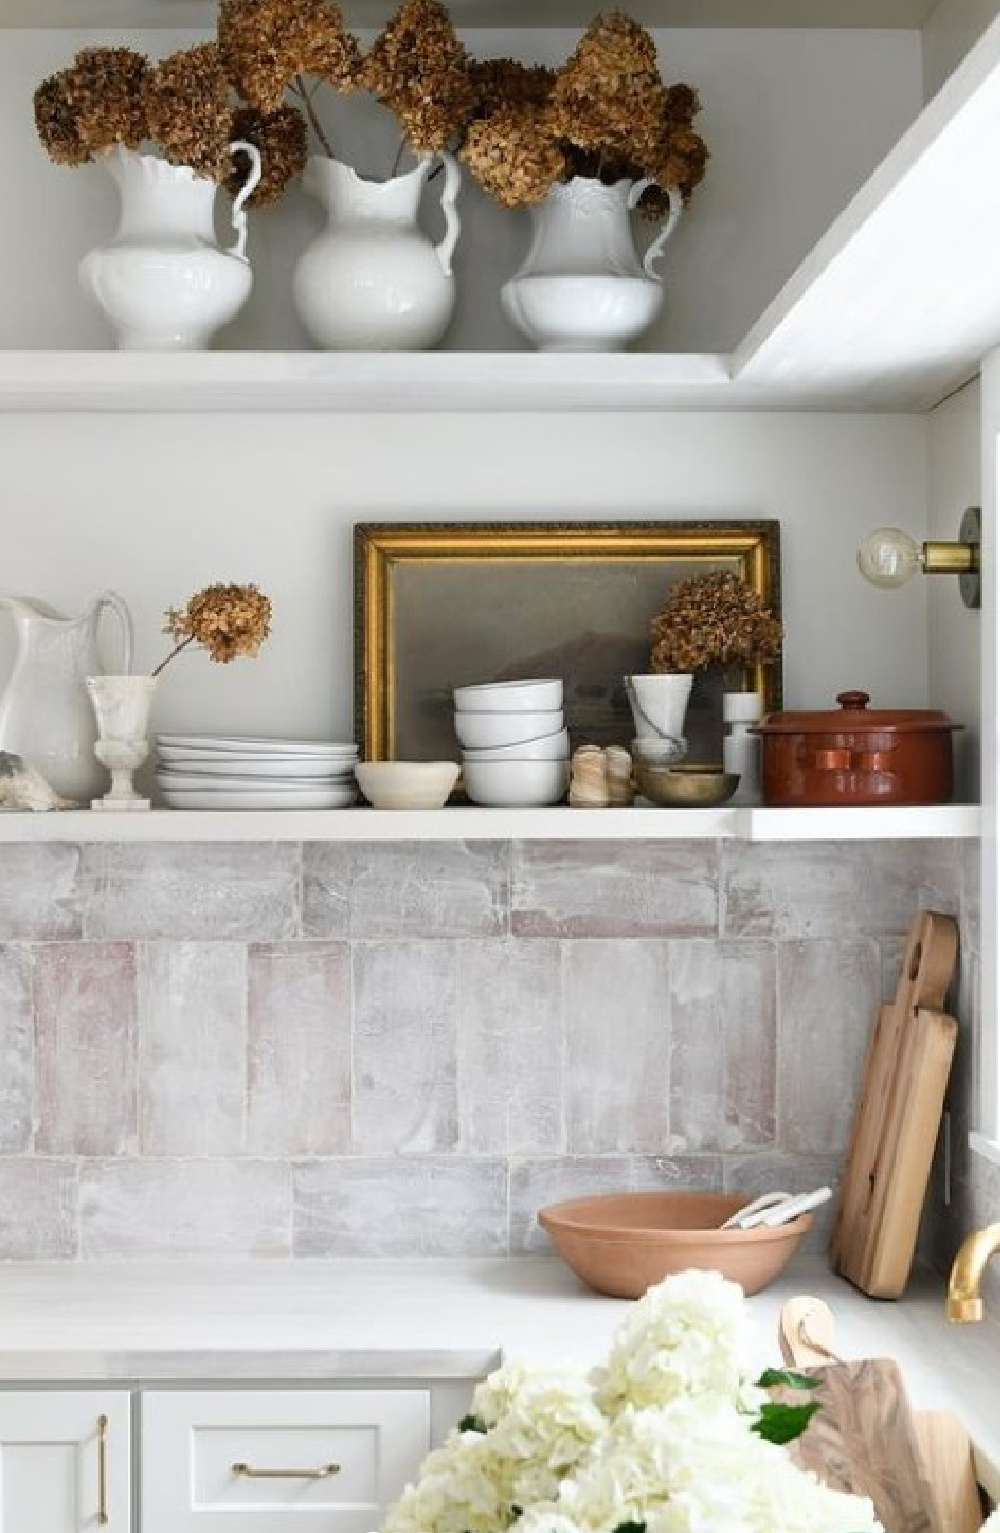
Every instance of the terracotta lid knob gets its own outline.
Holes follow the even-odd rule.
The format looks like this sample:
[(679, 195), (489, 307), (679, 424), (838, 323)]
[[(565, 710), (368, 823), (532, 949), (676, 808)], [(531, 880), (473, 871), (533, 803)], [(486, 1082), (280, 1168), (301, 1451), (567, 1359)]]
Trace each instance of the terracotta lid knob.
[(870, 696), (867, 692), (850, 690), (836, 694), (836, 701), (844, 710), (865, 710), (870, 700)]

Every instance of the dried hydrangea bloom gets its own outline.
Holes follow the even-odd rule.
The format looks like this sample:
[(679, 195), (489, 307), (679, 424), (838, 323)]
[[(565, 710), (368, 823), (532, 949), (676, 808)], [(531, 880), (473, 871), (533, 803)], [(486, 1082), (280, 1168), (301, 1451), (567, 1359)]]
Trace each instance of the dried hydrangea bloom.
[(647, 30), (619, 11), (598, 15), (558, 74), (552, 96), (553, 121), (558, 135), (573, 146), (644, 163), (661, 134), (668, 96), (658, 71), (655, 44)]
[(484, 190), (504, 207), (513, 208), (540, 200), (554, 184), (565, 177), (567, 168), (564, 152), (551, 132), (544, 111), (529, 104), (500, 110), (472, 124), (460, 156)]
[(707, 666), (771, 661), (780, 656), (783, 632), (781, 622), (765, 607), (760, 596), (732, 571), (719, 570), (676, 583), (670, 590), (666, 606), (651, 622), (651, 669), (655, 672), (684, 672), (703, 669)]
[(146, 56), (126, 48), (88, 48), (80, 51), (69, 68), (44, 80), (35, 93), (35, 121), (40, 140), (52, 158), (60, 163), (77, 164), (116, 144), (136, 150), (148, 135), (143, 105), (143, 84), (149, 66)]
[(477, 115), (487, 117), (500, 108), (510, 108), (522, 105), (545, 106), (550, 99), (558, 75), (554, 69), (541, 65), (528, 65), (508, 57), (473, 61), (470, 65), (470, 72), (477, 94)]
[(224, 664), (243, 656), (255, 656), (270, 633), (271, 602), (254, 584), (214, 584), (196, 593), (182, 610), (168, 609), (165, 630), (176, 642), (177, 647), (152, 674), (157, 675), (175, 654), (193, 642), (207, 649), (212, 660)]
[(456, 35), (447, 12), (440, 0), (407, 0), (376, 40), (364, 66), (364, 84), (399, 120), (404, 137), (419, 154), (447, 148), (463, 132), (477, 108), (477, 88), (470, 68), (471, 60)]
[(353, 90), (360, 82), (363, 61), (358, 43), (344, 25), (340, 7), (325, 0), (221, 0), (217, 38), (228, 78), (242, 97), (261, 112), (274, 112), (281, 106), (287, 88), (298, 74), (311, 74), (342, 90)]
[(228, 146), (231, 124), (228, 81), (222, 69), (219, 51), (215, 43), (206, 43), (169, 55), (148, 72), (144, 82), (143, 99), (150, 137), (157, 141), (166, 159), (174, 164), (191, 166), (198, 174), (217, 180), (225, 179), (229, 166)]
[[(271, 204), (280, 198), (290, 181), (301, 174), (305, 167), (308, 153), (308, 135), (306, 122), (297, 109), (291, 106), (285, 106), (272, 113), (263, 114), (251, 107), (240, 108), (232, 116), (232, 139), (251, 142), (261, 154), (262, 172), (260, 182), (248, 202), (251, 207)], [(240, 156), (234, 156), (234, 162), (225, 182), (228, 191), (235, 197), (242, 188), (245, 177), (245, 167)]]

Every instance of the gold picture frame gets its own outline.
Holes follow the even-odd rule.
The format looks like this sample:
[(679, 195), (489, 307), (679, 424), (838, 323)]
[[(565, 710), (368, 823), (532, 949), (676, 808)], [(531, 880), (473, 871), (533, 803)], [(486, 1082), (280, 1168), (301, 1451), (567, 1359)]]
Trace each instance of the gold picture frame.
[[(563, 675), (567, 680), (567, 720), (577, 746), (584, 738), (628, 743), (631, 730), (622, 677), (648, 668), (648, 624), (673, 581), (716, 568), (733, 568), (780, 617), (780, 529), (777, 520), (699, 521), (646, 522), (406, 523), (355, 525), (355, 645), (356, 725), (365, 760), (458, 758), (450, 717), (450, 691), (457, 685), (533, 675)], [(709, 693), (722, 690), (722, 678), (699, 672), (692, 695), (692, 759), (717, 759), (721, 749), (721, 708)], [(766, 711), (781, 707), (781, 659), (743, 668), (735, 684), (763, 693)]]

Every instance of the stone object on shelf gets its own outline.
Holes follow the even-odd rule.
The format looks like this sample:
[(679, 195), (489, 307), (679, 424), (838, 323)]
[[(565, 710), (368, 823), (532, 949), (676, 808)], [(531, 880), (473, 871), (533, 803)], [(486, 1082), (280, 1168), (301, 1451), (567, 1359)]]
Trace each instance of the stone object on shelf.
[(0, 750), (0, 811), (25, 811), (40, 812), (81, 807), (76, 801), (63, 798), (52, 789), (41, 773), (19, 755)]

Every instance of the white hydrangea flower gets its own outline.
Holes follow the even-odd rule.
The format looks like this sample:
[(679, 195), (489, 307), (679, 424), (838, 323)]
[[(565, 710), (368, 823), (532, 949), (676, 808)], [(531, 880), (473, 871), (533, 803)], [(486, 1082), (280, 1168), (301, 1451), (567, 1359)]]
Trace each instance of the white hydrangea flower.
[(594, 1402), (592, 1387), (583, 1373), (553, 1372), (526, 1374), (511, 1394), (509, 1408), (489, 1434), (490, 1447), (497, 1457), (509, 1464), (513, 1503), (522, 1507), (554, 1499), (561, 1481), (575, 1468), (606, 1429), (607, 1422)]
[(388, 1513), (383, 1533), (497, 1533), (511, 1522), (509, 1489), (504, 1477), (504, 1467), (491, 1451), (485, 1436), (479, 1433), (453, 1433), (443, 1447), (429, 1454), (422, 1465), (418, 1484), (409, 1486)]
[(471, 1414), (483, 1422), (487, 1428), (493, 1427), (509, 1410), (517, 1392), (536, 1371), (521, 1362), (513, 1361), (502, 1365), (476, 1386), (472, 1399)]
[(682, 1395), (711, 1397), (744, 1403), (745, 1408), (755, 1409), (755, 1398), (747, 1393), (746, 1362), (748, 1337), (748, 1322), (742, 1289), (715, 1272), (689, 1271), (669, 1277), (651, 1289), (631, 1309), (616, 1334), (607, 1364), (593, 1373), (598, 1405), (612, 1417), (628, 1404), (640, 1407), (666, 1404)]

